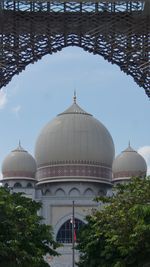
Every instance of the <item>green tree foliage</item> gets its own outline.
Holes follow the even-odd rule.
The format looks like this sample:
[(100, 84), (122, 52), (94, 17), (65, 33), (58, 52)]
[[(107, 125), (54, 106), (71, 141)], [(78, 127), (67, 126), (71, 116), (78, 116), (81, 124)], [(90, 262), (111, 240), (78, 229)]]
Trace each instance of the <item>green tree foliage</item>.
[(114, 193), (112, 197), (107, 197), (99, 198), (98, 201), (103, 204), (100, 208), (92, 213), (92, 215), (87, 217), (87, 223), (83, 228), (79, 236), (79, 241), (78, 248), (81, 254), (78, 266), (83, 267), (150, 267), (150, 180), (148, 179), (133, 178), (130, 183), (128, 183), (116, 186)]
[(43, 255), (48, 254), (54, 256), (58, 254), (55, 250), (58, 245), (53, 239), (51, 227), (44, 224), (42, 224), (42, 218), (38, 214), (39, 209), (41, 208), (41, 204), (34, 201), (26, 197), (19, 193), (11, 193), (6, 189), (1, 187), (0, 190), (0, 267), (45, 267), (49, 266), (44, 260)]

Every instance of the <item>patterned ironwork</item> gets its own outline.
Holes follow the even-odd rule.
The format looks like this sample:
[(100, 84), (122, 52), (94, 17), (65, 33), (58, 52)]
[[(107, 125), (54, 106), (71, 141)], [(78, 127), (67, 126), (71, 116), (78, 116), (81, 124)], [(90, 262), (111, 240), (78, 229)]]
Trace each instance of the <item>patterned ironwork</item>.
[(145, 4), (141, 1), (124, 1), (110, 2), (106, 1), (90, 2), (79, 1), (68, 2), (54, 1), (56, 2), (46, 1), (30, 1), (25, 0), (23, 1), (1, 0), (0, 3), (0, 82), (0, 88), (4, 86), (11, 80), (14, 75), (19, 73), (26, 68), (28, 64), (33, 63), (42, 58), (42, 56), (56, 52), (68, 46), (78, 46), (91, 53), (100, 55), (113, 64), (117, 64), (124, 73), (132, 76), (137, 84), (145, 89), (146, 94), (150, 97), (150, 4), (149, 0)]

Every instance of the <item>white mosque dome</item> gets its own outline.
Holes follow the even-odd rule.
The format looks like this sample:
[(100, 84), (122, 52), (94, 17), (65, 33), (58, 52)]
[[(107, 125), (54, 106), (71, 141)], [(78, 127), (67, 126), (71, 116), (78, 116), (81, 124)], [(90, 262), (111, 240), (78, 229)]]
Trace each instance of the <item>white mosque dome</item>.
[(19, 146), (14, 150), (10, 152), (11, 153), (7, 155), (2, 164), (2, 171), (3, 179), (12, 177), (16, 178), (16, 177), (20, 178), (24, 177), (25, 178), (29, 177), (31, 178), (35, 178), (36, 168), (36, 163), (34, 158), (25, 150), (21, 147), (20, 143), (19, 142)]
[(146, 176), (147, 168), (146, 162), (144, 158), (136, 151), (130, 146), (130, 143), (129, 145), (121, 154), (117, 156), (113, 163), (112, 169), (113, 173), (113, 181), (117, 181), (119, 179), (130, 178), (136, 176), (137, 176), (141, 177)]
[(77, 105), (75, 99), (74, 102), (67, 110), (60, 114), (45, 126), (41, 132), (37, 140), (35, 150), (35, 156), (38, 168), (37, 175), (37, 180), (49, 180), (53, 177), (81, 176), (90, 177), (104, 178), (104, 180), (110, 180), (112, 174), (111, 169), (114, 156), (114, 144), (110, 134), (103, 124), (96, 119), (90, 114), (86, 112)]

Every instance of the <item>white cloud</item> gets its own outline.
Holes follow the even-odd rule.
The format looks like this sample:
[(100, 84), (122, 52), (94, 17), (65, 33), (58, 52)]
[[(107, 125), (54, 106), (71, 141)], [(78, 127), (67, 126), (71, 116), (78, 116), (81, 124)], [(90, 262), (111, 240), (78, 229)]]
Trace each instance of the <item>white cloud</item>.
[(18, 105), (12, 108), (13, 113), (16, 115), (17, 118), (19, 115), (19, 113), (21, 109), (21, 107), (22, 106)]
[(5, 106), (7, 102), (7, 96), (6, 92), (2, 89), (0, 91), (0, 109), (3, 109)]
[(148, 175), (150, 175), (150, 146), (143, 146), (144, 147), (140, 147), (138, 150), (138, 153), (142, 155), (146, 161), (148, 169), (147, 172)]

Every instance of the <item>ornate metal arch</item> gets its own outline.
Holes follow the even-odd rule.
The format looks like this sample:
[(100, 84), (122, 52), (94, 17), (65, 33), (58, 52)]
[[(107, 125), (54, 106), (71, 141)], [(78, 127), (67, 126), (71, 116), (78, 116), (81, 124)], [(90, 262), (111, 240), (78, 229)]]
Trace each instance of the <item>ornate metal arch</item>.
[(28, 64), (33, 63), (42, 58), (42, 56), (56, 52), (68, 46), (78, 46), (91, 53), (100, 55), (113, 64), (117, 64), (127, 75), (131, 75), (137, 84), (145, 89), (146, 94), (150, 97), (150, 4), (149, 0), (145, 4), (141, 1), (137, 1), (111, 2), (98, 0), (98, 2), (62, 2), (60, 1), (52, 2), (48, 0), (36, 1), (27, 0), (21, 1), (5, 0), (1, 0), (0, 27), (0, 43), (1, 47), (0, 56), (0, 88), (4, 86), (11, 80), (14, 75), (19, 73), (26, 68)]

